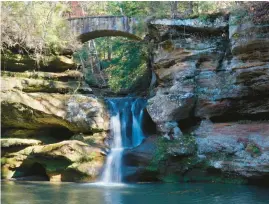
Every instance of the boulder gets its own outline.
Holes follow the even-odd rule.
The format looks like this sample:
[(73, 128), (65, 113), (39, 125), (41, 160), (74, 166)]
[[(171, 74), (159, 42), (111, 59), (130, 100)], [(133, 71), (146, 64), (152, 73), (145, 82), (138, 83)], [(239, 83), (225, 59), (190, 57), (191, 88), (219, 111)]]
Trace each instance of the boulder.
[(196, 145), (194, 137), (189, 135), (184, 135), (179, 138), (175, 140), (167, 140), (163, 138), (151, 136), (145, 139), (141, 145), (132, 149), (125, 151), (123, 155), (123, 165), (125, 169), (123, 176), (125, 180), (130, 181), (155, 181), (162, 180), (168, 172), (177, 172), (178, 174), (182, 174), (188, 170), (188, 168), (194, 164), (190, 162), (196, 153)]
[(17, 152), (9, 154), (2, 158), (1, 157), (2, 165), (2, 178), (7, 179), (21, 177), (28, 175), (30, 170), (34, 164), (38, 164), (42, 166), (45, 170), (46, 174), (50, 181), (91, 181), (95, 179), (99, 174), (101, 170), (103, 163), (104, 159), (101, 153), (100, 149), (92, 147), (82, 142), (74, 140), (71, 140), (47, 145), (31, 146)]
[(108, 148), (108, 145), (106, 141), (107, 140), (109, 135), (107, 131), (106, 133), (105, 131), (103, 132), (99, 132), (91, 134), (87, 134), (79, 133), (74, 135), (69, 139), (74, 140), (78, 140), (83, 142), (94, 147), (98, 147), (103, 149)]
[(1, 98), (2, 118), (2, 127), (17, 128), (36, 129), (48, 127), (65, 127), (71, 131), (76, 132), (98, 132), (108, 130), (109, 123), (107, 110), (103, 101), (93, 97), (80, 95), (76, 94), (72, 95), (53, 94), (43, 93), (26, 93), (19, 91), (8, 91), (6, 92), (2, 92)]
[(123, 175), (123, 179), (127, 181), (152, 181), (157, 179), (156, 173), (155, 173), (151, 171), (147, 168), (150, 164), (154, 156), (157, 146), (156, 141), (157, 143), (157, 138), (155, 137), (147, 137), (139, 146), (131, 149), (125, 150), (123, 154), (123, 169), (124, 167)]
[(164, 137), (169, 140), (172, 139), (178, 139), (183, 135), (176, 121), (169, 121), (167, 122), (158, 124), (157, 128), (163, 135), (164, 133)]
[(205, 158), (210, 166), (223, 172), (227, 172), (234, 173), (241, 176), (249, 178), (261, 178), (268, 175), (269, 171), (269, 123), (265, 121), (261, 122), (244, 121), (224, 123), (213, 123), (209, 121), (202, 121), (201, 125), (194, 133), (196, 137), (196, 141), (199, 155)]

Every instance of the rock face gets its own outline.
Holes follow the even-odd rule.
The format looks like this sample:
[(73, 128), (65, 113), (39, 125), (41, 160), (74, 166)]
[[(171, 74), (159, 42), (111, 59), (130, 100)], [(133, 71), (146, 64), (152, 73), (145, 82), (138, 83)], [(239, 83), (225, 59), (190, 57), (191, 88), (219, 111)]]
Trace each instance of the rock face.
[[(269, 96), (266, 90), (269, 85), (269, 74), (268, 38), (267, 34), (260, 35), (260, 27), (249, 22), (245, 22), (245, 24), (232, 24), (234, 16), (230, 16), (226, 23), (221, 23), (221, 29), (216, 25), (211, 28), (219, 31), (212, 34), (209, 27), (204, 26), (203, 30), (199, 27), (199, 32), (195, 32), (195, 25), (188, 25), (192, 27), (185, 29), (185, 36), (180, 32), (181, 24), (174, 26), (179, 30), (164, 28), (165, 32), (160, 28), (161, 37), (164, 41), (160, 42), (159, 47), (156, 51), (156, 55), (154, 59), (154, 68), (159, 81), (159, 85), (156, 91), (156, 95), (149, 100), (148, 111), (152, 118), (158, 125), (170, 121), (178, 121), (192, 117), (205, 118), (223, 117), (225, 115), (234, 114), (238, 116), (250, 116), (261, 114), (268, 114), (269, 110), (268, 101)], [(173, 40), (166, 40), (166, 35), (172, 35)], [(248, 35), (241, 35), (247, 30), (252, 30)], [(263, 25), (262, 29), (268, 31), (268, 25)], [(264, 101), (256, 100), (257, 97), (262, 98)], [(231, 47), (227, 46), (231, 42)]]
[[(168, 157), (160, 162), (157, 172), (161, 175), (168, 175), (162, 172), (162, 162), (171, 167), (169, 175), (178, 180), (182, 179), (193, 180), (203, 180), (216, 175), (221, 176), (221, 180), (230, 176), (251, 181), (260, 179), (269, 184), (268, 137), (269, 103), (269, 35), (268, 16), (264, 18), (262, 23), (256, 25), (255, 20), (248, 17), (243, 18), (238, 21), (239, 17), (235, 14), (231, 14), (224, 17), (209, 17), (209, 23), (201, 19), (189, 20), (160, 20), (154, 21), (153, 28), (154, 39), (158, 41), (153, 62), (153, 68), (158, 80), (158, 85), (155, 90), (155, 95), (149, 99), (147, 109), (152, 119), (157, 125), (159, 134), (170, 140), (178, 140), (178, 136), (174, 133), (173, 128), (181, 128), (183, 135), (190, 134), (194, 135), (197, 148), (196, 154), (187, 156), (182, 160), (182, 156)], [(186, 165), (186, 158), (190, 159), (190, 165)], [(188, 122), (196, 120), (196, 124)], [(182, 171), (183, 166), (189, 167)], [(179, 147), (179, 152), (185, 148)], [(172, 151), (167, 149), (167, 154)]]
[(84, 83), (77, 81), (63, 82), (50, 80), (36, 79), (18, 78), (14, 77), (3, 77), (1, 81), (2, 91), (5, 91), (15, 89), (20, 90), (26, 92), (33, 92), (62, 93), (71, 93), (77, 91), (77, 93), (92, 94), (92, 91), (86, 83)]
[[(76, 95), (69, 95), (42, 93), (26, 93), (15, 90), (10, 90), (2, 93), (1, 99), (3, 138), (1, 142), (2, 156), (2, 178), (6, 179), (15, 178), (20, 179), (37, 174), (51, 181), (90, 181), (95, 179), (101, 171), (104, 159), (101, 153), (106, 146), (104, 143), (107, 137), (108, 123), (108, 117), (104, 103), (97, 98), (75, 94)], [(81, 138), (71, 137), (74, 133), (86, 133), (86, 136)], [(76, 140), (69, 140), (70, 138)]]
[[(48, 71), (55, 68), (55, 72), (48, 72), (25, 71), (33, 68), (27, 63), (20, 67), (16, 67), (4, 60), (5, 68), (12, 71), (2, 71), (1, 84), (1, 124), (2, 128), (1, 151), (1, 179), (32, 180), (69, 181), (83, 182), (95, 180), (100, 173), (104, 162), (104, 158), (103, 149), (107, 148), (106, 140), (108, 135), (109, 117), (104, 100), (93, 95), (91, 89), (84, 81), (83, 74), (75, 70), (66, 70), (75, 68), (76, 66), (72, 61), (59, 58), (50, 63), (48, 68), (47, 66), (41, 67), (41, 70)], [(16, 71), (24, 71), (26, 72), (13, 72)], [(66, 64), (62, 64), (63, 59)]]

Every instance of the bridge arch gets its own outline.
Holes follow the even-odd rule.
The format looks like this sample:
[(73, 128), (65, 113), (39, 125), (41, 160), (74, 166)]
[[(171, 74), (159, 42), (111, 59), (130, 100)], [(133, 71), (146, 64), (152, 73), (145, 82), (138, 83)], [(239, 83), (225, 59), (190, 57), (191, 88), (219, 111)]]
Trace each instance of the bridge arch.
[(78, 38), (83, 42), (85, 42), (94, 39), (94, 38), (110, 36), (118, 36), (127, 37), (136, 40), (142, 40), (140, 36), (137, 31), (139, 26), (138, 24), (138, 20), (132, 17), (120, 16), (89, 16), (91, 17), (74, 18), (68, 19), (70, 23), (72, 29), (74, 33), (78, 34)]
[(141, 38), (133, 34), (121, 31), (115, 30), (95, 30), (97, 31), (93, 31), (79, 35), (78, 37), (82, 43), (86, 42), (93, 39), (101, 37), (117, 36), (126, 37), (135, 40), (142, 40)]

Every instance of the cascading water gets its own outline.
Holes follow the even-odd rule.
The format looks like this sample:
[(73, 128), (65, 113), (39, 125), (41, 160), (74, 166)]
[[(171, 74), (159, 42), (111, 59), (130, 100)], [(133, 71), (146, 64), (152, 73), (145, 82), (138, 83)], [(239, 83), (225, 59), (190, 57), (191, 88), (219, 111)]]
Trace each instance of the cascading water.
[(106, 185), (113, 184), (118, 184), (122, 183), (122, 166), (121, 162), (124, 149), (138, 146), (143, 140), (144, 136), (142, 128), (143, 110), (146, 104), (146, 100), (140, 98), (136, 99), (132, 98), (119, 98), (115, 99), (107, 99), (108, 104), (110, 111), (111, 116), (110, 123), (110, 130), (113, 140), (111, 146), (111, 150), (107, 157), (106, 163), (104, 169), (101, 179), (101, 183)]

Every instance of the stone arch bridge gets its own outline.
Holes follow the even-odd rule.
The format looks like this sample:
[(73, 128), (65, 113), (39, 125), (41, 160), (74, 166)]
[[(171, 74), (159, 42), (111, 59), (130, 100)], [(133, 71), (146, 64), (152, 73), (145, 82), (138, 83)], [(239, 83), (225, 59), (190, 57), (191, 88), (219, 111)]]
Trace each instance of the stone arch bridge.
[(71, 25), (71, 27), (74, 33), (78, 34), (81, 41), (84, 42), (91, 40), (95, 38), (109, 36), (121, 36), (131, 38), (137, 40), (141, 40), (142, 36), (146, 31), (146, 23), (142, 23), (137, 19), (132, 17), (120, 16), (90, 16), (88, 17), (72, 18), (68, 19)]

